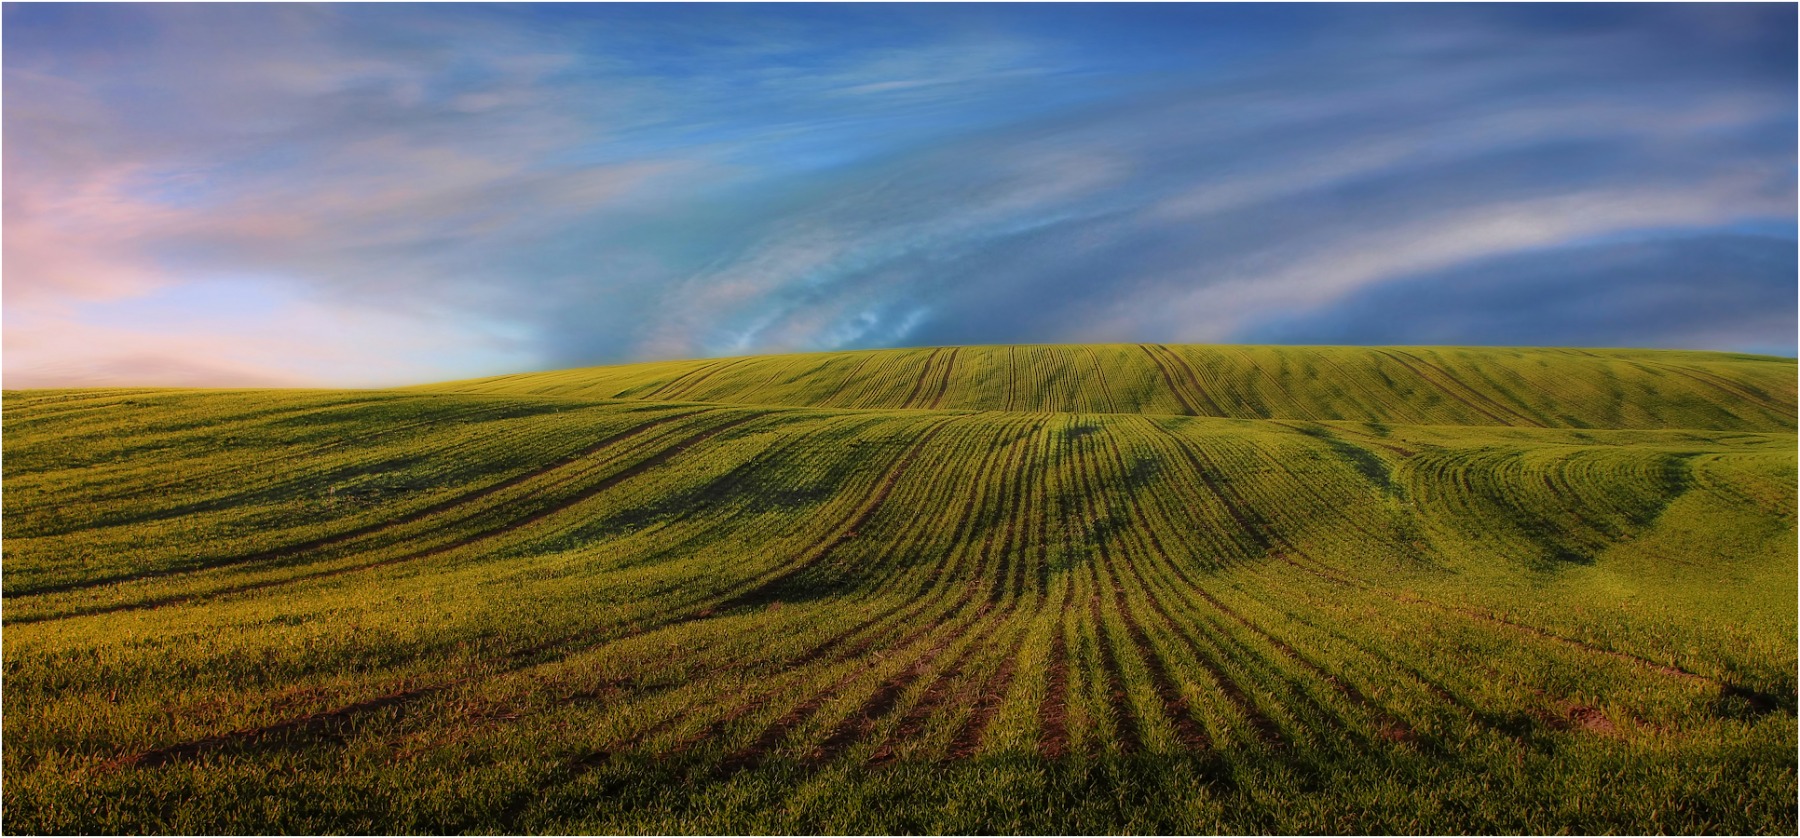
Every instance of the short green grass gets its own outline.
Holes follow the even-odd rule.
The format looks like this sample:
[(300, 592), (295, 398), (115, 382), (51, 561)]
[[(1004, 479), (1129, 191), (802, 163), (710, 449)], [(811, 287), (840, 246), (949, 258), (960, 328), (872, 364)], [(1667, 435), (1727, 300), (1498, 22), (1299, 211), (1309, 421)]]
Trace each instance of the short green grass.
[(4, 824), (9, 832), (1795, 832), (1796, 779), (1795, 362), (1705, 353), (1536, 349), (1097, 346), (930, 348), (700, 361), (531, 374), (394, 391), (22, 390), (5, 394)]

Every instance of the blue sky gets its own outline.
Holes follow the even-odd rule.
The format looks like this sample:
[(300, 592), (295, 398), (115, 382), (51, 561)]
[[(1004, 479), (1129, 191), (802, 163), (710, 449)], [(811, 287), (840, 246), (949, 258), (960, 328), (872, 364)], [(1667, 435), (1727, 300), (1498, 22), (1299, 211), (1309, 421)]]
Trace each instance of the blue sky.
[(9, 4), (4, 8), (5, 376), (8, 387), (95, 384), (388, 384), (647, 359), (907, 345), (1085, 341), (1500, 344), (1681, 347), (1794, 354), (1796, 326), (1796, 14), (1793, 5), (451, 5)]

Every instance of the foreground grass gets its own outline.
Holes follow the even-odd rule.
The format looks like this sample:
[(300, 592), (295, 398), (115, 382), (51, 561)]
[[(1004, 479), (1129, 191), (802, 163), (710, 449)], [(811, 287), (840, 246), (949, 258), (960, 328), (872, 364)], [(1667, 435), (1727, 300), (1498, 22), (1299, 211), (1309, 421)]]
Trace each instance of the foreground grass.
[[(1237, 419), (1156, 413), (1154, 392), (1111, 412), (1062, 412), (998, 374), (966, 388), (1011, 389), (1010, 410), (820, 407), (845, 379), (755, 406), (468, 385), (413, 392), (79, 391), (9, 393), (5, 402), (5, 829), (15, 832), (873, 831), (1040, 832), (1793, 832), (1795, 828), (1795, 452), (1792, 381), (1731, 371), (1780, 361), (1641, 353), (1610, 364), (1689, 364), (1764, 398), (1595, 406), (1583, 396), (1643, 383), (1576, 365), (1518, 403), (1555, 417), (1610, 410), (1618, 428), (1529, 421), (1407, 424), (1390, 417)], [(1092, 350), (1107, 383), (1129, 380), (1131, 352), (1238, 370), (1198, 348)], [(1416, 400), (1355, 378), (1360, 394), (1295, 397), (1293, 404), (1407, 405)], [(943, 351), (905, 389), (959, 380)], [(886, 365), (920, 353), (854, 353), (805, 363)], [(994, 350), (1029, 368), (1080, 348)], [(737, 382), (780, 381), (770, 367)]]

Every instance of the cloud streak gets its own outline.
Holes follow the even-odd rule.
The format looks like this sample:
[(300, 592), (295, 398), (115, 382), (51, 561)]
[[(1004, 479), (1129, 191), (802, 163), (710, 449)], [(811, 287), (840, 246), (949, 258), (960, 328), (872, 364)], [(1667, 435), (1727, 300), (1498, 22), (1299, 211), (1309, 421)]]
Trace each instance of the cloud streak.
[[(1451, 310), (1461, 283), (1532, 288), (1569, 342), (1793, 350), (1793, 292), (1764, 280), (1783, 265), (1715, 244), (1748, 225), (1792, 244), (1795, 122), (1791, 7), (1007, 7), (73, 6), (6, 9), (6, 382), (291, 381), (374, 384), (650, 358), (912, 344), (1088, 340), (1401, 340), (1508, 342), (1496, 323)], [(1349, 329), (1344, 318), (1396, 288), (1442, 287), (1433, 328)], [(1752, 317), (1732, 306), (1693, 307), (1709, 283), (1706, 257), (1788, 314)], [(1628, 258), (1585, 258), (1552, 271), (1540, 257), (1624, 234), (1649, 242)], [(246, 298), (282, 301), (258, 310), (253, 331), (228, 327)], [(1632, 275), (1654, 275), (1656, 292), (1619, 304)]]

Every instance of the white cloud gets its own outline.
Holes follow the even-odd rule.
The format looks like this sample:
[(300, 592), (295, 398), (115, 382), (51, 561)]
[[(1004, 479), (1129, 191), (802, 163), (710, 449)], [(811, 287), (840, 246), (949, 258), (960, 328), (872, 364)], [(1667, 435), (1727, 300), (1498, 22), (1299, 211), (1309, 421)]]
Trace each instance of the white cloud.
[(1166, 276), (1151, 284), (1163, 290), (1125, 301), (1097, 317), (1091, 327), (1097, 334), (1144, 328), (1180, 340), (1207, 342), (1229, 341), (1242, 325), (1278, 311), (1297, 313), (1320, 308), (1372, 284), (1505, 253), (1545, 247), (1596, 236), (1637, 229), (1688, 226), (1709, 227), (1776, 215), (1793, 206), (1794, 195), (1760, 195), (1765, 178), (1722, 177), (1702, 187), (1622, 188), (1492, 204), (1479, 204), (1442, 216), (1414, 218), (1284, 252), (1263, 253), (1264, 261), (1251, 268), (1225, 269), (1214, 274)]

